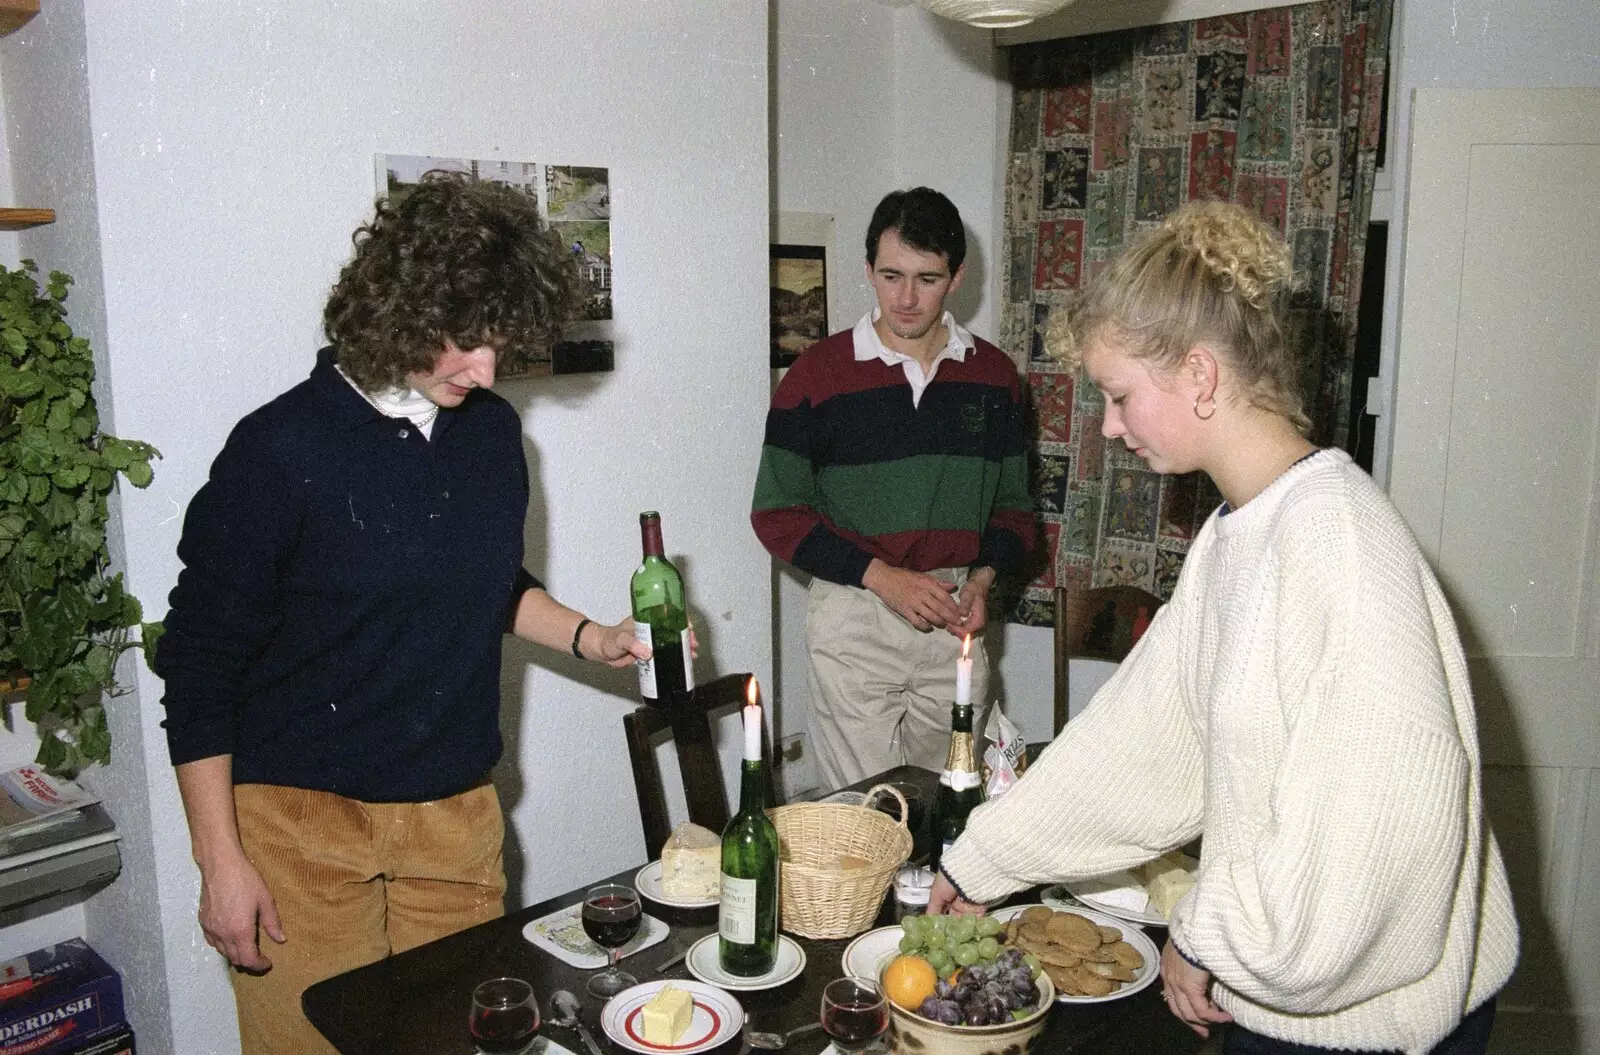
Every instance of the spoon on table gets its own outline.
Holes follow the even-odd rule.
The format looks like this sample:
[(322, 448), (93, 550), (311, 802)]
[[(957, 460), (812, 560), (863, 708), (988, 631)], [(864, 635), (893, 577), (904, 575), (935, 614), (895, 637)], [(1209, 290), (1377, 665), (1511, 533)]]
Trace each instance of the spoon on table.
[(551, 995), (551, 1024), (565, 1028), (575, 1028), (592, 1055), (603, 1055), (603, 1052), (581, 1018), (582, 1007), (580, 1001), (572, 992), (565, 990), (556, 990)]
[(745, 1038), (751, 1048), (766, 1050), (780, 1050), (796, 1037), (821, 1028), (821, 1022), (817, 1021), (800, 1026), (785, 1033), (779, 1033), (748, 1031)]

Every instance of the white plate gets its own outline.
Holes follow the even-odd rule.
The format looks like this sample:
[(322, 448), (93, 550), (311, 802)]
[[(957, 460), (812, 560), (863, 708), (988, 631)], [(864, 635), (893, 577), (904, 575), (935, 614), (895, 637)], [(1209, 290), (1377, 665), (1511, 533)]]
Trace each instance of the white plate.
[(635, 887), (641, 895), (655, 902), (672, 907), (685, 908), (698, 908), (713, 907), (719, 905), (719, 898), (715, 896), (704, 899), (678, 898), (670, 897), (664, 893), (662, 885), (662, 863), (659, 859), (644, 866), (635, 876)]
[[(582, 927), (581, 914), (582, 904), (565, 907), (526, 924), (522, 931), (524, 939), (566, 963), (583, 970), (595, 970), (605, 967), (608, 962), (608, 953), (589, 939)], [(633, 939), (621, 948), (619, 959), (624, 959), (643, 949), (665, 940), (671, 930), (666, 923), (644, 912), (639, 931)]]
[(1168, 920), (1152, 909), (1137, 911), (1103, 901), (1079, 884), (1061, 884), (1047, 888), (1042, 895), (1042, 902), (1053, 909), (1069, 911), (1080, 911), (1080, 907), (1086, 907), (1117, 919), (1143, 926), (1167, 926)]
[[(1075, 907), (1067, 910), (1083, 916), (1098, 925), (1113, 927), (1122, 932), (1122, 939), (1137, 949), (1144, 958), (1144, 965), (1136, 971), (1134, 980), (1123, 984), (1118, 990), (1104, 997), (1076, 996), (1058, 993), (1057, 1003), (1084, 1004), (1108, 1002), (1131, 996), (1152, 984), (1159, 976), (1159, 951), (1153, 943), (1141, 930), (1127, 928), (1126, 922), (1093, 910)], [(995, 910), (991, 915), (1002, 921), (1006, 921), (1033, 905), (1018, 905)]]
[(762, 976), (742, 977), (725, 972), (720, 966), (718, 936), (714, 933), (702, 938), (691, 947), (686, 957), (685, 964), (690, 973), (702, 981), (724, 989), (747, 991), (774, 988), (799, 976), (806, 963), (806, 957), (802, 948), (790, 938), (780, 934), (773, 969)]
[[(624, 991), (608, 1001), (601, 1011), (601, 1026), (610, 1040), (631, 1051), (652, 1055), (663, 1053), (674, 1055), (691, 1055), (711, 1049), (738, 1035), (744, 1019), (742, 1007), (732, 995), (711, 985), (685, 980), (659, 980), (640, 984)], [(658, 992), (669, 984), (690, 993), (694, 1005), (690, 1025), (677, 1044), (669, 1046), (653, 1045), (643, 1039), (642, 1009)]]
[(846, 948), (841, 959), (841, 965), (846, 976), (871, 983), (876, 986), (882, 970), (893, 957), (899, 955), (899, 942), (905, 932), (901, 926), (895, 925), (870, 930), (854, 939)]

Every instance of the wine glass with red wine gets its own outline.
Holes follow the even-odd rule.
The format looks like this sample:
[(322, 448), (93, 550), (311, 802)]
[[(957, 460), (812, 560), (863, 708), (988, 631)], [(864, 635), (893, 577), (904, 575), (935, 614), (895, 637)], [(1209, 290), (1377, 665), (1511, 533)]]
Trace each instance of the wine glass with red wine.
[(636, 984), (635, 978), (617, 967), (619, 950), (637, 935), (642, 919), (642, 909), (638, 893), (629, 886), (618, 884), (605, 884), (591, 888), (587, 893), (582, 910), (582, 926), (589, 938), (608, 952), (608, 966), (588, 980), (586, 988), (593, 996), (609, 998)]
[(877, 988), (868, 983), (849, 978), (842, 978), (829, 982), (824, 988), (821, 1005), (821, 1022), (823, 1029), (839, 1052), (850, 1053), (860, 1052), (874, 1044), (889, 1028), (890, 1014), (886, 1000)]
[(469, 1032), (478, 1052), (488, 1055), (515, 1055), (528, 1049), (536, 1036), (540, 1022), (539, 1009), (531, 986), (522, 979), (503, 977), (481, 983), (474, 989), (469, 1020)]

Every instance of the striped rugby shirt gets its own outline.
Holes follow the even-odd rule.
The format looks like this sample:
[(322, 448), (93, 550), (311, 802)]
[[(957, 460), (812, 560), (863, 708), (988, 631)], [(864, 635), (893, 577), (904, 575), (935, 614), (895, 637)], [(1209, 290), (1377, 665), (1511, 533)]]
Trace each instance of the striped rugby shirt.
[(945, 358), (917, 401), (901, 366), (855, 356), (853, 331), (844, 330), (816, 343), (800, 356), (778, 387), (769, 413), (751, 515), (755, 533), (770, 552), (807, 573), (858, 588), (872, 558), (913, 571), (988, 565), (1002, 573), (1017, 569), (1034, 543), (1020, 386), (1013, 363), (995, 346), (978, 338), (965, 358)]

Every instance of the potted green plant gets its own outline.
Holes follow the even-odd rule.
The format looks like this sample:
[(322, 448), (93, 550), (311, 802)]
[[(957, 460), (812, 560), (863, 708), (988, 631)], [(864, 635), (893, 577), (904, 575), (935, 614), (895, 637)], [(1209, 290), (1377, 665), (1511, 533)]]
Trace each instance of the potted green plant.
[(110, 761), (110, 740), (102, 698), (119, 694), (114, 672), (119, 655), (131, 647), (151, 647), (160, 628), (147, 625), (139, 640), (130, 632), (142, 619), (140, 603), (125, 591), (120, 574), (110, 575), (106, 539), (107, 499), (119, 473), (141, 489), (152, 481), (151, 459), (160, 455), (151, 445), (102, 434), (91, 386), (95, 370), (89, 343), (71, 332), (64, 306), (71, 277), (53, 270), (43, 292), (35, 279), (36, 265), (27, 259), (17, 271), (0, 267), (0, 676), (17, 684), (28, 678), (26, 713), (42, 735), (37, 761), (51, 772), (71, 775), (88, 763)]

